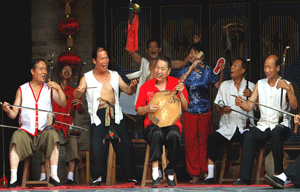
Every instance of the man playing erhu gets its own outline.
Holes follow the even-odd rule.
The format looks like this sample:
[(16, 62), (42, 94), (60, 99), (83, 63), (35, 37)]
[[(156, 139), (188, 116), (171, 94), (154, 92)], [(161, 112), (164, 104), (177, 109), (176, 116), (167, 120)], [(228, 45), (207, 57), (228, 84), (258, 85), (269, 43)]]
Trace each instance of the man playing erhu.
[[(14, 107), (10, 108), (8, 103), (4, 101), (2, 108), (7, 114), (10, 119), (15, 119), (19, 113), (19, 129), (13, 133), (10, 145), (10, 159), (11, 177), (9, 187), (14, 189), (17, 185), (17, 171), (19, 162), (34, 154), (35, 151), (40, 150), (45, 153), (45, 158), (50, 158), (50, 164), (51, 172), (49, 182), (57, 186), (61, 185), (60, 181), (57, 175), (57, 170), (59, 154), (59, 140), (57, 132), (51, 127), (47, 126), (47, 113), (43, 112), (25, 109), (21, 109)], [(31, 71), (32, 77), (31, 81), (20, 86), (16, 93), (14, 104), (15, 105), (51, 111), (52, 110), (51, 95), (51, 88), (52, 90), (52, 95), (53, 101), (59, 104), (60, 106), (65, 107), (67, 103), (64, 92), (58, 84), (50, 80), (47, 84), (45, 82), (47, 74), (47, 67), (45, 61), (42, 59), (35, 59), (31, 61), (32, 66)]]

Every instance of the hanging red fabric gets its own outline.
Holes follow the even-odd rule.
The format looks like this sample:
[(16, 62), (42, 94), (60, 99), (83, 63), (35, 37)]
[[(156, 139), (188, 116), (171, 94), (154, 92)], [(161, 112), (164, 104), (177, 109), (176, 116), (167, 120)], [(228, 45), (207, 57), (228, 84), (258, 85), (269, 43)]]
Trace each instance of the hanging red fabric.
[(131, 51), (133, 52), (138, 50), (138, 23), (139, 25), (138, 14), (134, 12), (133, 13), (133, 22), (131, 26), (128, 20), (128, 34), (127, 39), (126, 50)]

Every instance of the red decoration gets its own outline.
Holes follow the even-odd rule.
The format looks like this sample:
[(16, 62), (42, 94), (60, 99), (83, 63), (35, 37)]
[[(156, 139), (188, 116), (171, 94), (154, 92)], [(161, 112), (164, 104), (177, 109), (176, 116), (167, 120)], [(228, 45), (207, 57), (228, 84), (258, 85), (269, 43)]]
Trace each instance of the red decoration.
[(61, 34), (67, 36), (72, 36), (77, 32), (79, 31), (79, 22), (75, 19), (71, 17), (67, 17), (61, 21), (58, 25), (58, 29)]
[(72, 51), (68, 51), (61, 53), (58, 58), (58, 63), (62, 65), (66, 65), (66, 64), (71, 66), (73, 68), (77, 67), (79, 64), (81, 60), (80, 59), (79, 55), (76, 53)]
[(128, 23), (128, 32), (126, 48), (125, 49), (133, 52), (138, 50), (138, 29), (139, 21), (137, 13), (134, 12), (133, 15), (133, 22), (131, 26), (129, 20)]

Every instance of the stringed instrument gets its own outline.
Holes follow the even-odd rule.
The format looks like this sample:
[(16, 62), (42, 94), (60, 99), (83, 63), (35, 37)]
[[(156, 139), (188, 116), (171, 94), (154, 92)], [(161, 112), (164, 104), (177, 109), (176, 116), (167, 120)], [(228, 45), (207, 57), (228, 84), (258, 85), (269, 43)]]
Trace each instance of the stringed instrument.
[[(148, 117), (150, 121), (154, 124), (158, 125), (160, 127), (164, 127), (169, 126), (175, 124), (178, 119), (182, 113), (181, 104), (180, 99), (175, 95), (177, 95), (177, 91), (164, 90), (156, 93), (155, 94), (150, 101), (149, 104), (157, 105), (157, 110), (154, 112), (148, 114)], [(190, 67), (186, 73), (180, 78), (181, 82), (185, 83), (184, 82), (187, 77), (192, 71), (192, 67)], [(204, 55), (202, 51), (196, 56), (200, 59), (199, 63), (204, 59)]]

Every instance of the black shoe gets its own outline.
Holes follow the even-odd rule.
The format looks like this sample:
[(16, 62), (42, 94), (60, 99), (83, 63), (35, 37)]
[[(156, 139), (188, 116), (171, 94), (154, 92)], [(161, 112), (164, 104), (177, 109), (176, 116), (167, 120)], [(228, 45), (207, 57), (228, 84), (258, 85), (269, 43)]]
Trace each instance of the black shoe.
[(216, 184), (215, 179), (213, 178), (208, 178), (210, 179), (206, 179), (200, 182), (200, 184), (205, 185)]
[(125, 182), (131, 183), (132, 182), (136, 185), (134, 186), (139, 186), (141, 184), (135, 179), (129, 179)]
[(157, 179), (152, 181), (152, 186), (154, 187), (160, 184), (160, 179), (158, 177)]
[(17, 186), (17, 181), (11, 184), (9, 182), (8, 187), (9, 188), (16, 188)]
[(54, 185), (55, 186), (61, 186), (63, 185), (59, 182), (58, 182), (55, 180), (50, 176), (49, 181), (49, 183)]
[(284, 187), (284, 181), (280, 179), (277, 177), (266, 174), (264, 177), (265, 181), (271, 186), (276, 189), (283, 189)]
[(101, 185), (101, 181), (98, 181), (91, 183), (90, 186), (100, 186)]
[(68, 179), (67, 182), (68, 185), (73, 185), (78, 183), (72, 180)]
[(167, 182), (169, 186), (176, 186), (175, 178), (175, 176), (173, 180), (170, 180), (167, 175)]
[(238, 180), (232, 183), (232, 185), (251, 185), (251, 182), (250, 181), (246, 181), (242, 179), (238, 179)]

